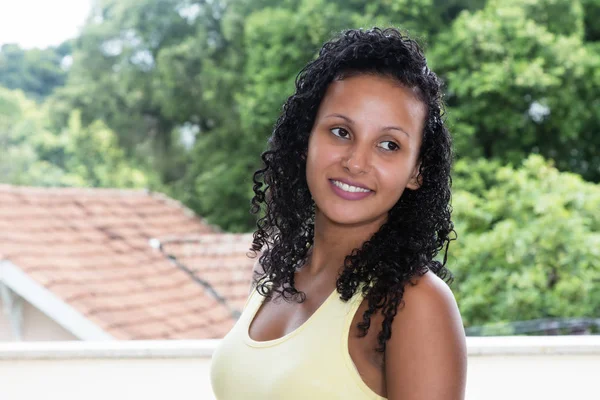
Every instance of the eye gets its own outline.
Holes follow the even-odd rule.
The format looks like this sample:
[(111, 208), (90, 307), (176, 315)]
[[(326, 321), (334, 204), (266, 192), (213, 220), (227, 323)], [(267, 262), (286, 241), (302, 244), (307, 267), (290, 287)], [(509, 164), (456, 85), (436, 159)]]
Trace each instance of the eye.
[[(350, 133), (346, 130), (343, 128), (338, 128), (340, 127), (331, 129), (331, 131), (335, 136), (346, 139), (347, 138), (349, 137)], [(337, 133), (334, 131), (338, 130), (339, 132)]]
[(382, 141), (379, 146), (388, 151), (397, 151), (400, 147), (398, 144), (392, 141)]

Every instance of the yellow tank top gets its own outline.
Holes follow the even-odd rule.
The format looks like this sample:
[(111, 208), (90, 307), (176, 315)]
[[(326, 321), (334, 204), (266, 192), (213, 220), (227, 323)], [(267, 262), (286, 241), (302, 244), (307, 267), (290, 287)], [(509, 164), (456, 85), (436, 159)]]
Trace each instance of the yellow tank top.
[(362, 300), (360, 292), (347, 302), (341, 301), (336, 289), (306, 322), (292, 332), (278, 339), (266, 341), (255, 341), (248, 335), (249, 327), (264, 299), (257, 291), (253, 290), (237, 323), (221, 342), (213, 354), (211, 368), (211, 383), (217, 400), (327, 400), (342, 399), (346, 400), (385, 399), (374, 392), (363, 382), (351, 358), (348, 348), (348, 337), (353, 318)]

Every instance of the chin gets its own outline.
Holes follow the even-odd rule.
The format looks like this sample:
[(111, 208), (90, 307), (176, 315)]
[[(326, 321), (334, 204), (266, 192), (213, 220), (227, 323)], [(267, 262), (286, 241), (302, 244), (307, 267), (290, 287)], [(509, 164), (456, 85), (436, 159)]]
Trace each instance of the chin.
[(329, 218), (331, 221), (339, 225), (360, 225), (365, 222), (366, 222), (366, 219), (355, 216), (348, 216), (345, 215), (341, 216), (336, 216), (333, 218)]
[(385, 220), (385, 216), (381, 215), (365, 214), (363, 208), (361, 213), (351, 209), (343, 210), (326, 210), (320, 209), (326, 219), (338, 225), (354, 225), (356, 226), (372, 224), (374, 222), (378, 220)]

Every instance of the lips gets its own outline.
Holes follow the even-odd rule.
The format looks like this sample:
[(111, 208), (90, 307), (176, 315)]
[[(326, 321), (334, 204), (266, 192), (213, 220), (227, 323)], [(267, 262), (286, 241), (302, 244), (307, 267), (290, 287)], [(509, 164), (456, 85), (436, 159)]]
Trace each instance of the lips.
[(372, 189), (367, 186), (357, 182), (350, 180), (346, 178), (331, 178), (330, 181), (336, 181), (347, 184), (347, 185), (356, 187), (368, 190), (373, 191)]
[[(329, 180), (330, 186), (333, 192), (339, 197), (345, 200), (355, 201), (364, 199), (374, 194), (374, 191), (369, 189), (363, 188), (365, 190), (357, 191), (349, 191), (345, 190), (341, 187), (339, 185), (347, 186), (349, 184), (339, 183), (342, 181), (334, 182), (337, 180)], [(355, 187), (360, 187), (359, 185)]]

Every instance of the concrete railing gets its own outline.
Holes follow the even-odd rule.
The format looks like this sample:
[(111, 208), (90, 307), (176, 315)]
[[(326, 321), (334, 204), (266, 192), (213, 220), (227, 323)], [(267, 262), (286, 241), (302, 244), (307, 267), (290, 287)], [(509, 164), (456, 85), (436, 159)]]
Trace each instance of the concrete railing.
[[(129, 400), (133, 399), (156, 400), (173, 399), (207, 400), (214, 399), (210, 386), (209, 371), (211, 355), (218, 341), (121, 341), (99, 342), (0, 342), (0, 400), (37, 400), (41, 399), (80, 400)], [(598, 379), (600, 371), (600, 336), (512, 337), (471, 337), (467, 338), (469, 361), (467, 387), (467, 400), (528, 400), (537, 399), (552, 400), (600, 398)]]

